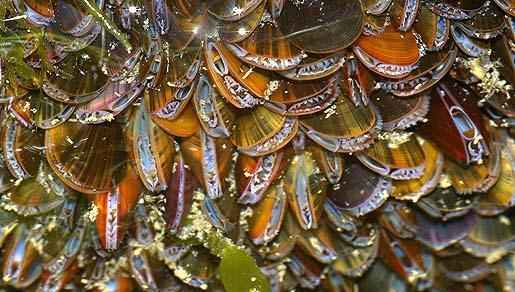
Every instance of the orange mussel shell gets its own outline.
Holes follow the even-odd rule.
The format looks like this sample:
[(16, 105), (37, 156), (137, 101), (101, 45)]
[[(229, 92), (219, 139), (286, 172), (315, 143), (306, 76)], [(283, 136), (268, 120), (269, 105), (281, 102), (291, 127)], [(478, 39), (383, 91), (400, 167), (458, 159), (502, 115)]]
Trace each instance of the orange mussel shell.
[[(415, 68), (414, 66), (420, 57), (419, 49), (414, 35), (410, 32), (400, 32), (391, 27), (387, 27), (384, 32), (376, 36), (371, 36), (363, 35), (356, 41), (354, 50), (359, 58), (366, 64), (368, 68), (379, 74), (394, 78), (400, 78), (406, 76), (411, 70)], [(383, 66), (379, 67), (375, 63)]]
[(142, 185), (135, 171), (130, 169), (124, 180), (115, 188), (111, 191), (97, 194), (95, 197), (95, 204), (98, 211), (96, 222), (97, 230), (102, 246), (107, 249), (117, 249), (127, 231), (129, 214), (131, 214), (132, 210), (135, 206), (141, 191)]

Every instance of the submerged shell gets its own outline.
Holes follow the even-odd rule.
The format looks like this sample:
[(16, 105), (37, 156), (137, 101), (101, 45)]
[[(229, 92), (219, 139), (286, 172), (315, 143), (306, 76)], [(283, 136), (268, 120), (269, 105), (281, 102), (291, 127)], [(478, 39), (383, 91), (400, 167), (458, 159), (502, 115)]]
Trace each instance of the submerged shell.
[(331, 151), (351, 152), (355, 151), (362, 150), (370, 145), (374, 135), (381, 126), (381, 121), (377, 115), (372, 105), (366, 106), (362, 104), (356, 107), (354, 103), (346, 96), (341, 93), (334, 104), (325, 110), (321, 112), (301, 117), (299, 120), (307, 135), (313, 140), (325, 148)]
[(344, 165), (344, 170), (343, 175), (339, 183), (329, 188), (327, 196), (338, 208), (345, 210), (356, 216), (361, 216), (371, 212), (378, 208), (388, 199), (388, 195), (391, 187), (391, 180), (368, 170), (357, 161), (351, 160)]
[(422, 174), (425, 167), (426, 159), (423, 151), (417, 139), (412, 135), (408, 140), (400, 143), (393, 143), (384, 139), (376, 141), (372, 146), (361, 153), (357, 154), (357, 158), (365, 165), (372, 170), (380, 174), (394, 179), (401, 180), (419, 178)]
[[(357, 0), (344, 1), (336, 0), (338, 1), (312, 3), (304, 2), (296, 4), (290, 1), (285, 2), (280, 20), (280, 26), (285, 35), (289, 35), (290, 41), (301, 49), (309, 52), (318, 53), (324, 53), (333, 52), (347, 47), (353, 43), (360, 34), (363, 29), (364, 23), (364, 14), (361, 8), (361, 3)], [(328, 39), (328, 35), (333, 36)]]
[(426, 157), (424, 170), (420, 178), (405, 180), (395, 180), (392, 184), (392, 191), (391, 195), (398, 199), (416, 201), (421, 197), (426, 195), (435, 189), (439, 181), (440, 176), (443, 170), (444, 157), (431, 142), (418, 138), (424, 152), (425, 157)]
[(409, 74), (416, 66), (415, 65), (420, 58), (419, 49), (414, 35), (409, 32), (399, 32), (391, 27), (387, 27), (384, 32), (376, 36), (370, 36), (362, 35), (356, 42), (354, 49), (356, 55), (367, 67), (376, 73), (391, 78), (402, 78)]
[[(66, 184), (77, 191), (92, 194), (108, 191), (119, 184), (126, 175), (128, 150), (124, 140), (122, 129), (116, 124), (83, 125), (79, 123), (67, 122), (46, 132), (45, 143), (47, 159), (52, 169)], [(95, 147), (100, 140), (103, 147)]]
[(325, 192), (327, 186), (327, 182), (321, 173), (311, 153), (307, 152), (297, 154), (293, 159), (285, 174), (284, 183), (284, 189), (288, 199), (289, 205), (295, 215), (300, 226), (304, 229), (308, 229), (317, 228), (323, 211), (323, 204)]
[(282, 222), (287, 206), (287, 199), (283, 181), (269, 187), (262, 199), (258, 202), (253, 210), (252, 215), (248, 220), (249, 226), (249, 236), (255, 244), (266, 244), (275, 238), (278, 234), (282, 227)]

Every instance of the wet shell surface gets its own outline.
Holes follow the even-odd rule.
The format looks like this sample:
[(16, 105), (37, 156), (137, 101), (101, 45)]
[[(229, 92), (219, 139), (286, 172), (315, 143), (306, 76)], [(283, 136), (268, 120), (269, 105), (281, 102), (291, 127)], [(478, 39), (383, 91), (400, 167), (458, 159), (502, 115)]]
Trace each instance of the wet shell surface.
[(510, 291), (514, 284), (515, 126), (514, 0), (22, 0), (0, 0), (0, 290), (5, 291), (286, 291)]

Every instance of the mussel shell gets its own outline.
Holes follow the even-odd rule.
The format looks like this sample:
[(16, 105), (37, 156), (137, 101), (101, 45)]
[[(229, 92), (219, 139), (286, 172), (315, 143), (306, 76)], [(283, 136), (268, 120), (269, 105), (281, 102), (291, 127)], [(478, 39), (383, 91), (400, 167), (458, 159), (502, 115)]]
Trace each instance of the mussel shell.
[(139, 95), (143, 89), (143, 85), (136, 81), (131, 83), (127, 83), (124, 81), (112, 81), (99, 92), (83, 98), (90, 101), (84, 103), (76, 109), (74, 113), (77, 120), (83, 123), (100, 123), (111, 120), (125, 110)]
[[(347, 96), (342, 93), (337, 100), (332, 106), (321, 112), (301, 117), (299, 120), (302, 126), (317, 133), (328, 136), (346, 138), (356, 138), (365, 136), (372, 133), (378, 121), (374, 108), (370, 105), (366, 106), (362, 105), (356, 106)], [(308, 136), (311, 134), (308, 132)]]
[(349, 53), (346, 62), (344, 64), (341, 76), (342, 85), (342, 89), (348, 95), (357, 107), (361, 102), (366, 106), (369, 102), (369, 98), (373, 91), (375, 86), (374, 78), (370, 72), (354, 57), (354, 55)]
[(112, 250), (117, 249), (120, 245), (129, 225), (129, 217), (132, 213), (132, 211), (136, 204), (141, 193), (142, 185), (136, 173), (133, 169), (129, 169), (128, 172), (122, 182), (112, 190), (107, 192), (99, 193), (95, 195), (95, 204), (98, 211), (96, 218), (96, 226), (100, 241), (103, 247), (108, 250)]
[(506, 37), (500, 37), (495, 39), (491, 41), (492, 49), (491, 60), (496, 60), (500, 62), (505, 65), (499, 67), (497, 69), (501, 74), (503, 78), (507, 81), (513, 86), (515, 83), (514, 70), (515, 72), (515, 57), (512, 50), (510, 48), (509, 42)]
[(392, 2), (392, 0), (364, 0), (362, 1), (363, 5), (363, 9), (368, 13), (374, 15), (382, 14), (384, 12), (389, 8)]
[(1, 145), (4, 162), (13, 177), (17, 179), (22, 179), (36, 174), (40, 164), (40, 149), (42, 149), (43, 139), (42, 132), (35, 130), (30, 130), (17, 123), (12, 119), (6, 118), (1, 129)]
[(491, 266), (480, 259), (471, 256), (464, 253), (462, 253), (455, 256), (446, 258), (439, 259), (437, 262), (437, 266), (440, 272), (441, 271), (445, 278), (458, 282), (475, 282), (484, 278), (488, 276), (493, 270)]
[[(144, 245), (148, 245), (152, 243), (154, 239), (155, 234), (155, 230), (151, 223), (147, 219), (150, 213), (147, 204), (142, 204), (140, 201), (134, 208), (131, 223), (131, 225), (129, 229), (131, 237), (131, 241), (133, 239), (139, 244)], [(165, 211), (167, 210), (165, 204)]]
[(315, 289), (321, 282), (322, 270), (319, 263), (299, 250), (295, 250), (287, 257), (289, 260), (287, 264), (290, 270), (293, 274), (299, 285), (304, 288)]
[(383, 290), (392, 291), (405, 292), (409, 291), (409, 285), (405, 282), (399, 277), (381, 260), (377, 260), (365, 274), (358, 281), (358, 286), (361, 291), (379, 291)]
[(106, 123), (95, 125), (83, 125), (79, 123), (67, 122), (59, 126), (46, 131), (45, 141), (46, 155), (51, 168), (68, 186), (80, 192), (91, 194), (108, 191), (122, 182), (127, 172), (127, 160), (128, 152), (120, 124)]
[(425, 166), (426, 160), (424, 152), (418, 141), (413, 135), (406, 141), (399, 143), (392, 143), (385, 139), (378, 139), (372, 146), (356, 156), (362, 163), (373, 171), (393, 179), (402, 180), (419, 178), (422, 174)]
[(295, 221), (291, 212), (286, 212), (283, 221), (282, 228), (279, 229), (279, 233), (275, 237), (269, 244), (264, 246), (257, 249), (258, 254), (264, 258), (270, 260), (279, 260), (289, 255), (293, 251), (296, 246), (296, 242), (299, 232), (298, 224)]
[[(218, 42), (217, 48), (221, 58), (228, 70), (228, 74), (238, 83), (255, 96), (265, 98), (269, 96), (274, 90), (272, 86), (269, 72), (258, 68), (255, 68), (243, 62), (237, 58), (236, 54), (229, 50), (229, 45)], [(225, 88), (231, 89), (230, 83), (225, 79)], [(217, 68), (216, 74), (220, 72), (220, 68)]]
[(202, 149), (202, 157), (201, 161), (205, 188), (208, 196), (212, 199), (220, 198), (223, 194), (223, 183), (227, 174), (228, 166), (231, 160), (232, 150), (231, 143), (226, 139), (215, 139), (209, 136), (204, 131), (200, 130), (200, 145)]
[(328, 83), (323, 80), (316, 82), (296, 82), (296, 83), (285, 81), (280, 82), (279, 87), (273, 92), (265, 106), (274, 111), (289, 116), (296, 116), (312, 114), (323, 110), (330, 106), (338, 98), (340, 91), (338, 88), (338, 82), (333, 79)]
[(43, 85), (43, 89), (47, 95), (61, 102), (70, 103), (74, 103), (77, 97), (89, 95), (101, 89), (107, 85), (109, 77), (102, 71), (101, 57), (104, 52), (103, 42), (99, 41), (77, 52), (71, 53), (61, 62), (56, 65), (58, 72), (65, 72), (68, 74), (58, 74), (51, 72), (47, 73), (46, 81)]
[(450, 29), (450, 21), (442, 16), (437, 15), (431, 11), (424, 5), (420, 7), (418, 12), (416, 21), (413, 25), (415, 31), (420, 35), (421, 39), (428, 49), (430, 51), (440, 50), (446, 43), (449, 37)]
[(329, 264), (338, 259), (340, 250), (338, 248), (337, 241), (340, 239), (334, 235), (329, 227), (323, 221), (316, 229), (308, 230), (304, 230), (300, 229), (299, 235), (301, 235), (297, 237), (297, 244), (305, 253), (314, 258), (321, 263)]
[(416, 239), (433, 250), (439, 251), (452, 245), (465, 237), (474, 225), (476, 220), (476, 215), (471, 212), (464, 216), (444, 221), (432, 218), (424, 214), (423, 212), (415, 210), (418, 229), (416, 232)]
[(287, 206), (287, 200), (283, 182), (282, 181), (269, 187), (263, 196), (253, 209), (252, 216), (248, 219), (249, 229), (249, 236), (252, 240), (254, 244), (266, 244), (276, 237), (281, 229), (284, 216)]
[(513, 286), (515, 284), (515, 280), (512, 278), (510, 273), (513, 272), (515, 255), (513, 254), (509, 254), (511, 255), (506, 256), (502, 262), (499, 269), (500, 279), (501, 283), (499, 284), (504, 288), (502, 289)]
[[(279, 24), (283, 32), (292, 43), (304, 51), (316, 53), (328, 53), (343, 49), (352, 44), (359, 36), (364, 26), (364, 15), (360, 0), (342, 1), (337, 1), (318, 3), (311, 2), (295, 3), (289, 1), (285, 3), (282, 13)], [(328, 39), (328, 35), (333, 36)]]
[(376, 91), (374, 95), (372, 95), (373, 102), (377, 109), (383, 120), (383, 130), (386, 131), (402, 130), (415, 125), (426, 117), (425, 116), (429, 110), (429, 106), (430, 96), (425, 94), (419, 95), (409, 99), (402, 99), (390, 94), (385, 94), (381, 91)]
[(171, 177), (169, 182), (169, 186), (165, 193), (166, 201), (165, 207), (166, 213), (166, 217), (170, 231), (174, 233), (178, 232), (180, 226), (188, 211), (193, 198), (193, 193), (196, 188), (197, 182), (191, 171), (187, 168), (181, 153), (180, 152), (175, 155), (174, 166)]
[(399, 30), (403, 31), (407, 31), (413, 24), (416, 18), (420, 4), (420, 0), (394, 0), (390, 10), (393, 16), (393, 19), (397, 25)]
[(271, 23), (266, 23), (259, 27), (248, 37), (238, 44), (228, 44), (229, 49), (243, 61), (252, 65), (268, 70), (285, 70), (292, 69), (300, 63), (304, 57), (299, 49), (290, 44), (289, 40), (282, 34), (280, 28)]
[(389, 23), (390, 18), (389, 18), (387, 13), (385, 13), (378, 15), (366, 14), (365, 17), (365, 24), (363, 34), (368, 35), (378, 35), (384, 32)]
[(320, 94), (326, 91), (331, 87), (335, 85), (337, 80), (334, 76), (330, 78), (326, 78), (314, 80), (292, 81), (294, 80), (280, 80), (276, 90), (272, 92), (269, 98), (269, 101), (277, 103), (294, 104), (300, 101), (306, 100), (310, 98)]
[(494, 0), (495, 3), (502, 9), (507, 13), (511, 15), (511, 16), (515, 16), (515, 3), (512, 2), (514, 1), (508, 0)]
[(419, 142), (423, 149), (426, 159), (424, 170), (420, 178), (407, 180), (397, 180), (393, 181), (391, 195), (397, 199), (406, 200), (411, 200), (415, 201), (431, 192), (436, 187), (439, 182), (440, 175), (442, 174), (444, 162), (444, 157), (431, 142), (418, 138)]
[(401, 277), (405, 281), (411, 284), (414, 284), (425, 280), (431, 276), (429, 272), (424, 265), (424, 255), (420, 246), (415, 240), (401, 239), (383, 230), (381, 233), (381, 242), (379, 250), (379, 257)]
[(210, 80), (202, 74), (198, 81), (198, 83), (194, 95), (194, 103), (199, 120), (203, 128), (210, 136), (217, 137), (229, 137), (234, 122), (235, 116), (233, 109), (212, 85)]
[(46, 26), (53, 22), (55, 19), (53, 3), (54, 1), (39, 0), (35, 0), (21, 1), (17, 0), (13, 1), (15, 6), (18, 11), (23, 13), (27, 16), (27, 20), (31, 23), (37, 26)]
[[(201, 64), (200, 58), (202, 51), (200, 44), (194, 44), (185, 50), (179, 51), (168, 49), (165, 53), (165, 60), (161, 60), (166, 65), (168, 65), (165, 72), (166, 80), (161, 83), (161, 87), (167, 84), (167, 86), (183, 88), (194, 80), (200, 68)], [(165, 71), (165, 68), (161, 69)]]
[(308, 152), (303, 152), (297, 154), (293, 159), (285, 173), (284, 184), (284, 189), (286, 193), (290, 207), (295, 215), (300, 226), (304, 229), (308, 229), (317, 228), (323, 211), (323, 203), (327, 186), (327, 182), (318, 168), (315, 161), (312, 157), (312, 154)]
[(53, 177), (47, 166), (41, 167), (37, 176), (27, 178), (18, 185), (13, 188), (6, 193), (10, 203), (16, 205), (15, 209), (16, 213), (26, 216), (33, 215), (38, 215), (47, 212), (60, 206), (64, 201), (66, 195), (70, 195), (70, 192), (64, 184), (57, 177)]
[(455, 217), (459, 217), (464, 215), (472, 208), (475, 201), (473, 197), (462, 196), (458, 195), (454, 188), (450, 187), (445, 189), (441, 188), (436, 189), (431, 193), (418, 201), (417, 205), (428, 214), (433, 217), (445, 220)]
[[(208, 73), (221, 95), (225, 97), (228, 101), (238, 108), (246, 108), (253, 107), (259, 104), (259, 100), (255, 97), (249, 89), (241, 84), (237, 78), (239, 75), (240, 81), (244, 75), (246, 80), (250, 75), (254, 85), (258, 84), (261, 89), (260, 94), (264, 94), (264, 90), (263, 85), (266, 89), (269, 79), (261, 74), (255, 73), (247, 65), (242, 63), (218, 42), (208, 38), (205, 42), (204, 59), (208, 69)], [(239, 71), (240, 66), (244, 66), (247, 70)], [(232, 76), (231, 72), (236, 75)], [(248, 72), (249, 76), (245, 76)]]
[(244, 154), (239, 153), (236, 163), (236, 168), (235, 173), (240, 195), (237, 203), (248, 204), (254, 204), (260, 201), (263, 196), (274, 181), (280, 176), (289, 160), (283, 151), (278, 151), (270, 154), (255, 158)]
[(149, 14), (154, 26), (159, 34), (166, 35), (172, 27), (172, 10), (171, 1), (161, 0), (152, 0), (147, 2), (147, 8), (150, 13)]
[(285, 282), (289, 279), (285, 279), (288, 275), (286, 271), (287, 267), (283, 263), (279, 262), (273, 262), (271, 263), (266, 263), (265, 265), (259, 266), (259, 268), (263, 274), (267, 277), (270, 285), (271, 291), (283, 291), (287, 285)]
[(418, 228), (417, 223), (416, 214), (408, 204), (404, 202), (393, 200), (388, 200), (384, 205), (384, 206), (381, 210), (381, 215), (379, 219), (381, 226), (396, 236), (400, 238), (410, 238), (414, 237), (416, 233)]
[(74, 264), (64, 272), (56, 274), (46, 271), (42, 275), (37, 289), (41, 291), (56, 291), (64, 289), (65, 286), (69, 284), (73, 285), (73, 275), (78, 271), (77, 266), (78, 265)]
[(502, 162), (501, 157), (501, 146), (498, 142), (494, 142), (489, 155), (478, 164), (471, 164), (467, 166), (464, 166), (451, 160), (446, 160), (444, 164), (444, 170), (448, 175), (453, 186), (459, 193), (484, 192), (491, 188), (495, 184), (499, 177), (501, 170), (501, 166)]
[(38, 252), (31, 239), (34, 233), (30, 231), (30, 227), (24, 224), (17, 227), (4, 249), (2, 267), (2, 276), (8, 284), (16, 288), (21, 289), (27, 288), (37, 280), (43, 271), (43, 266)]
[(484, 5), (485, 1), (475, 1), (471, 0), (465, 1), (443, 0), (438, 0), (427, 3), (427, 7), (435, 13), (447, 18), (455, 20), (461, 20), (468, 19), (472, 17), (478, 13)]
[[(179, 260), (174, 273), (181, 281), (193, 287), (207, 289), (209, 284), (216, 273), (216, 268), (213, 257), (207, 250), (201, 248), (190, 251), (186, 256)], [(178, 271), (184, 272), (182, 274)]]
[(220, 38), (225, 41), (230, 42), (239, 42), (244, 40), (248, 38), (259, 25), (265, 11), (266, 1), (262, 1), (262, 3), (256, 8), (247, 16), (241, 19), (234, 21), (219, 21), (216, 25), (216, 30)]
[(327, 179), (331, 184), (337, 184), (340, 180), (343, 174), (344, 164), (344, 158), (340, 153), (328, 151), (320, 147), (312, 146), (308, 146), (307, 149), (312, 153), (315, 160), (319, 168), (320, 168)]
[(345, 162), (342, 178), (337, 185), (330, 187), (327, 194), (328, 199), (332, 201), (337, 207), (349, 212), (355, 216), (361, 216), (371, 212), (378, 208), (387, 200), (389, 191), (391, 188), (391, 180), (375, 173), (370, 171), (355, 160)]
[(25, 126), (30, 128), (37, 127), (47, 129), (61, 124), (71, 116), (74, 110), (72, 106), (63, 104), (49, 98), (40, 91), (40, 92), (31, 91), (22, 98), (13, 100), (9, 108), (16, 120)]
[[(41, 16), (50, 18), (54, 16), (54, 8), (53, 3), (55, 3), (55, 1), (40, 0), (26, 0), (24, 1), (20, 2), (24, 4), (34, 12), (35, 12), (41, 15)], [(18, 6), (17, 2), (15, 5)]]
[[(485, 216), (492, 215), (497, 215), (503, 212), (507, 208), (512, 207), (515, 203), (515, 198), (514, 179), (515, 175), (514, 171), (512, 153), (505, 146), (501, 153), (501, 173), (496, 183), (484, 194), (478, 196), (475, 207), (475, 211), (480, 214)], [(512, 141), (507, 143), (513, 143)]]
[[(234, 145), (240, 148), (249, 148), (258, 144), (262, 143), (271, 138), (280, 131), (287, 118), (279, 114), (274, 113), (262, 106), (255, 107), (256, 108), (240, 112), (235, 121), (234, 127), (232, 132), (231, 139)], [(247, 125), (254, 125), (255, 127), (251, 128)]]
[(85, 219), (81, 217), (80, 221), (72, 231), (68, 232), (59, 227), (55, 230), (46, 234), (45, 235), (44, 239), (47, 244), (43, 247), (44, 263), (44, 270), (51, 272), (54, 276), (65, 274), (68, 269), (74, 269), (74, 264), (85, 240), (88, 228), (83, 225)]
[(331, 267), (343, 275), (353, 277), (361, 277), (365, 271), (367, 271), (373, 264), (377, 256), (380, 242), (379, 237), (376, 237), (371, 245), (357, 248), (354, 246), (347, 244), (342, 241), (338, 241), (338, 249), (339, 255), (333, 263)]
[(149, 253), (144, 250), (131, 247), (129, 247), (127, 251), (127, 258), (131, 275), (139, 285), (141, 287), (145, 289), (149, 289), (156, 290), (158, 289), (158, 277), (157, 268), (153, 261), (153, 254)]
[(184, 139), (180, 139), (180, 153), (181, 153), (185, 163), (189, 169), (196, 179), (198, 183), (204, 183), (202, 164), (202, 151), (200, 137), (199, 133)]
[(455, 42), (462, 51), (466, 54), (472, 57), (478, 57), (488, 55), (490, 51), (490, 43), (486, 40), (482, 40), (473, 38), (465, 34), (461, 27), (453, 23), (450, 30)]
[(125, 269), (119, 268), (118, 267), (115, 271), (111, 271), (108, 275), (105, 270), (106, 268), (102, 267), (106, 264), (103, 259), (97, 263), (92, 273), (97, 277), (89, 280), (98, 285), (100, 281), (101, 287), (108, 287), (112, 291), (130, 291), (137, 288), (137, 283), (130, 276)]
[(0, 153), (0, 192), (3, 193), (7, 192), (8, 190), (14, 186), (14, 184), (15, 180), (16, 180), (7, 167), (2, 153)]
[[(88, 32), (96, 23), (92, 15), (88, 14), (87, 10), (82, 6), (77, 3), (77, 1), (69, 0), (57, 0), (56, 3), (54, 12), (55, 14), (55, 20), (58, 27), (63, 33), (71, 34), (77, 36), (83, 35), (83, 34)], [(95, 0), (95, 4), (99, 5), (99, 9), (103, 9), (104, 0), (96, 1)]]
[(505, 25), (505, 18), (500, 16), (504, 13), (495, 5), (488, 5), (482, 10), (472, 18), (459, 23), (458, 24), (467, 35), (478, 38), (483, 39), (489, 39), (494, 37), (501, 33), (501, 31)]
[(483, 216), (478, 216), (474, 225), (469, 231), (466, 237), (460, 242), (461, 244), (467, 252), (479, 257), (485, 257), (486, 262), (491, 263), (496, 262), (515, 248), (515, 228), (513, 223), (511, 222), (513, 218), (513, 210), (509, 210), (503, 214), (496, 216), (487, 217)]
[(201, 13), (192, 17), (188, 16), (182, 12), (178, 9), (173, 9), (173, 13), (171, 13), (172, 22), (171, 25), (172, 29), (169, 29), (167, 34), (163, 36), (165, 40), (167, 40), (172, 48), (175, 50), (181, 51), (186, 49), (190, 47), (195, 47), (193, 44), (198, 34), (205, 30), (207, 30), (210, 26), (206, 22), (207, 13)]
[(186, 255), (191, 251), (192, 247), (187, 245), (181, 245), (175, 244), (169, 240), (165, 240), (164, 246), (165, 245), (163, 250), (158, 253), (164, 258), (165, 263), (168, 265), (173, 264), (175, 263)]
[(341, 52), (337, 52), (323, 57), (318, 56), (316, 57), (308, 57), (304, 59), (294, 68), (289, 70), (279, 71), (278, 73), (290, 79), (297, 80), (310, 80), (322, 78), (326, 77), (336, 72), (343, 65), (345, 60), (343, 57)]
[(379, 229), (375, 224), (367, 222), (351, 215), (351, 213), (337, 207), (332, 201), (326, 200), (324, 204), (324, 208), (327, 219), (331, 226), (338, 234), (344, 240), (354, 246), (361, 247), (371, 246), (376, 240), (379, 234)]
[(222, 0), (217, 0), (208, 3), (208, 9), (209, 13), (218, 18), (222, 20), (233, 21), (241, 19), (247, 16), (259, 6), (264, 0), (232, 0), (228, 1)]
[[(445, 154), (451, 158), (459, 161), (464, 164), (469, 164), (474, 161), (477, 161), (489, 153), (488, 146), (484, 139), (490, 136), (486, 131), (482, 116), (475, 102), (470, 102), (470, 99), (474, 97), (470, 89), (461, 85), (456, 82), (452, 82), (445, 80), (438, 83), (432, 90), (431, 95), (430, 109), (426, 117), (428, 121), (421, 125), (420, 129), (422, 133), (430, 138), (439, 148)], [(478, 139), (478, 141), (474, 143), (474, 139)]]
[(144, 102), (132, 115), (129, 127), (130, 131), (128, 135), (131, 146), (131, 154), (135, 161), (137, 171), (141, 180), (147, 189), (153, 192), (163, 191), (167, 189), (167, 184), (172, 175), (174, 160), (175, 145), (172, 137), (153, 122)]
[(386, 77), (395, 78), (402, 78), (409, 74), (413, 70), (420, 57), (419, 49), (414, 35), (410, 32), (398, 32), (389, 25), (382, 34), (375, 36), (362, 35), (356, 42), (354, 47), (354, 51), (356, 55), (368, 68), (377, 73)]
[(381, 84), (382, 89), (395, 95), (403, 97), (408, 96), (412, 96), (421, 93), (424, 95), (428, 95), (423, 92), (427, 90), (432, 86), (442, 79), (451, 68), (456, 58), (458, 52), (457, 48), (444, 47), (441, 51), (435, 52), (430, 52), (420, 59), (418, 63), (418, 67), (407, 76), (399, 81), (386, 81)]
[[(183, 109), (179, 113), (175, 114), (171, 118), (167, 115), (171, 112), (176, 112), (173, 110), (169, 111), (167, 107), (169, 105), (165, 105), (166, 110), (166, 114), (162, 118), (157, 114), (151, 114), (153, 121), (169, 134), (180, 137), (189, 137), (195, 134), (201, 126), (196, 114), (194, 106), (192, 103), (186, 103)], [(147, 108), (151, 109), (151, 105)], [(150, 100), (147, 97), (146, 100)]]
[(152, 114), (155, 120), (173, 120), (178, 117), (187, 106), (189, 101), (195, 92), (197, 83), (196, 81), (190, 81), (182, 87), (174, 87), (172, 83), (168, 83), (169, 78), (164, 78), (159, 87), (155, 90), (149, 90), (144, 101), (147, 103), (147, 107)]
[(45, 30), (45, 41), (52, 45), (57, 54), (56, 59), (50, 61), (59, 61), (60, 64), (70, 53), (75, 53), (84, 49), (91, 45), (97, 46), (102, 48), (100, 50), (104, 49), (102, 43), (107, 42), (107, 36), (105, 31), (99, 23), (93, 22), (96, 24), (86, 31), (88, 32), (80, 36), (75, 36), (61, 32), (61, 31), (56, 23), (51, 23)]

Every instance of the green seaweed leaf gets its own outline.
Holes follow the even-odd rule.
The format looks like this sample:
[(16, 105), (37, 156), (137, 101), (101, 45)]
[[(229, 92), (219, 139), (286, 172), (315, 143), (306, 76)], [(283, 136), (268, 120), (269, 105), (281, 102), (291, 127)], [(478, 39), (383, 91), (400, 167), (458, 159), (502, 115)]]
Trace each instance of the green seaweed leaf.
[(129, 41), (127, 37), (117, 26), (96, 4), (93, 0), (80, 0), (80, 2), (85, 9), (97, 20), (106, 28), (108, 32), (112, 34), (118, 41), (122, 43), (122, 44), (128, 52), (132, 52), (132, 46)]
[(192, 241), (201, 243), (206, 248), (214, 255), (222, 259), (219, 268), (221, 280), (227, 292), (266, 292), (271, 291), (267, 278), (258, 267), (256, 262), (246, 250), (236, 245), (228, 238), (223, 235), (221, 231), (216, 229), (209, 221), (204, 214), (200, 205), (205, 196), (202, 192), (197, 191), (189, 214), (182, 223), (181, 228), (175, 239), (184, 244), (191, 244)]
[(225, 288), (228, 292), (255, 291), (271, 291), (268, 281), (266, 277), (257, 266), (256, 261), (243, 249), (236, 247), (230, 247), (224, 251), (219, 269), (222, 282)]

